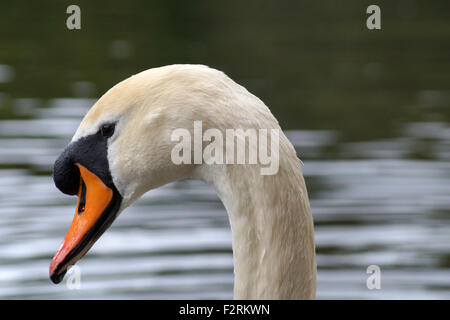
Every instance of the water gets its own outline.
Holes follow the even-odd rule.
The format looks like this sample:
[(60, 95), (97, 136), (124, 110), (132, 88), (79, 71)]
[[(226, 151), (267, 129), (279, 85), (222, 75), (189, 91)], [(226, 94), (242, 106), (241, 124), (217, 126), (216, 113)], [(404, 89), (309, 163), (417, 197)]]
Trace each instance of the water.
[[(286, 7), (248, 2), (237, 9), (228, 2), (212, 7), (201, 1), (185, 6), (172, 7), (163, 1), (129, 1), (118, 6), (102, 6), (82, 2), (83, 31), (76, 33), (64, 30), (65, 7), (54, 6), (42, 9), (18, 2), (0, 4), (0, 161), (0, 298), (141, 299), (214, 299), (231, 298), (233, 286), (231, 235), (225, 209), (213, 190), (201, 182), (193, 180), (179, 181), (150, 192), (122, 214), (82, 260), (77, 264), (81, 269), (81, 290), (69, 290), (64, 282), (55, 286), (48, 278), (49, 262), (65, 235), (74, 214), (76, 199), (62, 194), (54, 187), (51, 177), (52, 164), (74, 133), (83, 115), (102, 93), (118, 81), (146, 68), (178, 62), (204, 63), (224, 70), (233, 78), (259, 96), (271, 107), (302, 160), (314, 218), (318, 269), (317, 299), (450, 299), (450, 94), (448, 83), (450, 56), (448, 20), (445, 15), (450, 9), (447, 1), (411, 1), (381, 3), (383, 14), (383, 33), (370, 33), (360, 26), (365, 9), (358, 1), (351, 1), (343, 8), (328, 0), (317, 6), (296, 0)], [(367, 290), (367, 267), (373, 263), (381, 268), (381, 290)]]
[[(0, 218), (0, 298), (15, 298), (231, 298), (233, 286), (231, 236), (226, 212), (213, 190), (201, 182), (193, 180), (180, 181), (148, 193), (133, 206), (125, 211), (78, 265), (81, 269), (81, 290), (69, 290), (64, 283), (55, 287), (48, 279), (48, 264), (70, 224), (74, 210), (75, 199), (59, 193), (48, 174), (55, 159), (79, 123), (79, 118), (93, 101), (87, 99), (67, 100), (52, 100), (53, 109), (36, 109), (32, 120), (5, 120), (0, 122), (0, 165), (21, 164), (23, 169), (2, 169), (0, 177)], [(412, 123), (405, 126), (403, 135), (394, 139), (352, 143), (340, 143), (335, 131), (286, 131), (304, 161), (304, 169), (309, 189), (316, 230), (318, 273), (318, 298), (450, 298), (449, 242), (450, 168), (448, 148), (450, 141), (450, 126), (440, 123)], [(405, 157), (420, 140), (429, 137), (436, 139), (431, 147), (435, 160), (412, 160)], [(366, 268), (373, 263), (382, 268), (382, 290), (374, 291), (366, 289)], [(331, 160), (323, 159), (322, 152), (334, 145), (341, 157)], [(63, 117), (69, 107), (71, 111), (69, 116)]]

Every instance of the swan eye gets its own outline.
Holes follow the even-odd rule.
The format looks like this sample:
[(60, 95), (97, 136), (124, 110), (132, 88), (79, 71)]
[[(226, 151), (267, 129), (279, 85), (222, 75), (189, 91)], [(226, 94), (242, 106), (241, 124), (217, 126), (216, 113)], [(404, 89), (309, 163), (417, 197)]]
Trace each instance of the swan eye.
[(104, 137), (110, 137), (114, 134), (115, 124), (103, 124), (100, 129), (101, 133)]

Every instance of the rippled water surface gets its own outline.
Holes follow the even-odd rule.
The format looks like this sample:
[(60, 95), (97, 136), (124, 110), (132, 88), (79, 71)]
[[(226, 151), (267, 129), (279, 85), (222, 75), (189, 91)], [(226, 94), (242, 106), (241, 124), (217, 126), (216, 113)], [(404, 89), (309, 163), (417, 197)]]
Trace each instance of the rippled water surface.
[[(70, 290), (63, 284), (56, 286), (48, 281), (48, 264), (70, 224), (76, 199), (58, 193), (48, 173), (53, 161), (78, 125), (79, 117), (90, 107), (91, 100), (52, 100), (53, 109), (37, 109), (34, 120), (0, 121), (0, 164), (16, 163), (35, 169), (2, 169), (0, 177), (0, 262), (0, 298), (231, 298), (233, 286), (231, 236), (226, 212), (212, 189), (199, 181), (187, 180), (174, 183), (148, 193), (131, 208), (127, 209), (79, 264), (82, 272), (81, 290)], [(318, 298), (450, 298), (449, 242), (450, 172), (450, 126), (440, 123), (412, 123), (405, 126), (402, 136), (395, 139), (353, 143), (339, 143), (337, 133), (330, 131), (287, 131), (288, 136), (304, 159), (304, 170), (310, 192), (312, 209), (315, 221), (318, 257)], [(432, 137), (433, 160), (413, 160), (404, 158), (420, 140)], [(377, 263), (382, 269), (382, 290), (372, 292), (366, 288), (366, 267)], [(321, 154), (332, 144), (338, 146), (339, 159), (322, 159)]]
[[(101, 94), (117, 82), (145, 68), (180, 62), (204, 63), (221, 69), (261, 98), (270, 106), (302, 160), (314, 218), (318, 269), (317, 299), (450, 299), (450, 90), (449, 86), (450, 56), (448, 19), (449, 5), (445, 0), (433, 2), (406, 0), (400, 5), (382, 1), (383, 29), (377, 33), (368, 31), (363, 24), (365, 9), (358, 1), (350, 1), (344, 6), (336, 6), (334, 1), (324, 1), (320, 6), (296, 0), (283, 7), (265, 2), (239, 4), (240, 8), (219, 2), (213, 7), (202, 1), (173, 7), (165, 1), (128, 1), (116, 6), (82, 2), (83, 30), (69, 33), (64, 26), (65, 8), (54, 5), (43, 9), (35, 4), (0, 3), (0, 285), (0, 298), (141, 299), (213, 299), (232, 298), (233, 272), (230, 227), (224, 207), (212, 189), (196, 179), (179, 181), (150, 192), (122, 214), (82, 260), (77, 264), (81, 271), (81, 290), (70, 290), (64, 282), (55, 286), (48, 278), (48, 267), (72, 220), (76, 199), (62, 194), (52, 185), (51, 170), (53, 162), (71, 138), (83, 116)], [(378, 265), (381, 269), (381, 290), (367, 290), (368, 265)]]

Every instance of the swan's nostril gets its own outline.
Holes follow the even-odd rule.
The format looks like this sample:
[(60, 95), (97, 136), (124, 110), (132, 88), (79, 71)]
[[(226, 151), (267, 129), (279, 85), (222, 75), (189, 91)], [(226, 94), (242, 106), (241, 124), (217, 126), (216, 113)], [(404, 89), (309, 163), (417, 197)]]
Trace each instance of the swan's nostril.
[(86, 186), (83, 180), (81, 178), (81, 189), (79, 197), (78, 214), (79, 215), (80, 215), (85, 211), (86, 197)]

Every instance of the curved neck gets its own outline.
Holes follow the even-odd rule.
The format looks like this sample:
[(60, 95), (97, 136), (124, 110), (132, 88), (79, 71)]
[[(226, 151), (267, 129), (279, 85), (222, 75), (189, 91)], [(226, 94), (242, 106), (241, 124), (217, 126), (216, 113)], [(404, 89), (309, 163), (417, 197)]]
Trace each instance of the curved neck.
[(205, 181), (215, 189), (224, 204), (229, 216), (232, 233), (235, 282), (234, 299), (311, 299), (315, 298), (316, 270), (313, 224), (307, 193), (299, 161), (290, 145), (287, 151), (280, 150), (280, 166), (277, 175), (260, 175), (259, 166), (239, 165), (201, 165), (194, 175)]

